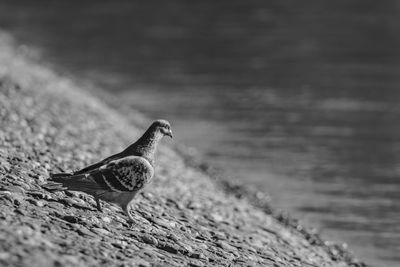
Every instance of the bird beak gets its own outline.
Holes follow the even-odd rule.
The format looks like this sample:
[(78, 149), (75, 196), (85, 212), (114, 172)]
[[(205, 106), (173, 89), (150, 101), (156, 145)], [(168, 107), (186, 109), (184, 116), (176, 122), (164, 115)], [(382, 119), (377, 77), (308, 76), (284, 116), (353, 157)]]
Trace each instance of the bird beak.
[(165, 135), (170, 136), (168, 137), (173, 138), (172, 131), (168, 131)]

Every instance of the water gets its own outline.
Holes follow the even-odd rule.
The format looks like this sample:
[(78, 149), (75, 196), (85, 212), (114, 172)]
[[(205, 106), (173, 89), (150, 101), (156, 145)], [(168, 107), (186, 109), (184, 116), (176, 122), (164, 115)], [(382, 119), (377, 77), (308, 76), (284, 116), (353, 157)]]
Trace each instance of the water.
[(330, 239), (347, 242), (359, 257), (376, 266), (398, 266), (400, 262), (400, 160), (400, 74), (400, 5), (399, 1), (284, 1), (238, 0), (222, 1), (114, 1), (42, 1), (38, 3), (1, 0), (0, 5), (0, 26), (14, 34), (19, 41), (39, 48), (47, 61), (76, 76), (95, 80), (113, 93), (125, 98), (126, 103), (154, 117), (163, 117), (172, 121), (177, 139), (200, 149), (209, 161), (222, 165), (229, 175), (241, 178), (269, 193), (275, 206), (289, 211), (312, 225), (320, 227), (324, 236)]

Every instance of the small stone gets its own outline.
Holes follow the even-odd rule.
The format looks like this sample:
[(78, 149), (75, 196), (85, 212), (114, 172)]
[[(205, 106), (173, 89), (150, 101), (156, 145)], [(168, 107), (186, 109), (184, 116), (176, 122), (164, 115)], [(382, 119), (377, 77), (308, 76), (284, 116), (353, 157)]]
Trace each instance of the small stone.
[[(92, 225), (99, 226), (100, 226), (100, 220), (95, 216), (90, 216), (87, 221), (90, 223), (88, 224), (94, 224)], [(101, 227), (97, 227), (99, 228)]]
[(61, 203), (55, 202), (47, 202), (47, 206), (53, 209), (58, 210), (62, 209), (64, 207)]
[(204, 250), (208, 250), (209, 247), (204, 243), (201, 243), (197, 244), (197, 247), (203, 249)]
[(143, 236), (142, 237), (142, 241), (148, 244), (150, 244), (156, 246), (158, 245), (158, 240), (152, 236), (147, 234)]
[(78, 199), (81, 201), (79, 201), (75, 199), (70, 198), (66, 198), (61, 201), (65, 203), (68, 205), (78, 208), (87, 208), (86, 205), (87, 204), (82, 201), (84, 200)]
[(172, 221), (168, 221), (164, 219), (153, 219), (154, 223), (167, 229), (170, 229), (176, 227), (176, 223)]
[(127, 245), (127, 242), (125, 241), (117, 241), (110, 243), (115, 247), (120, 249), (124, 249)]
[(106, 223), (111, 223), (112, 219), (109, 217), (102, 217), (101, 219)]
[(136, 263), (138, 267), (149, 267), (153, 265), (151, 264), (147, 261), (143, 259), (139, 258), (135, 258), (134, 261), (136, 266)]
[(13, 174), (10, 173), (5, 176), (5, 177), (11, 180), (12, 181), (17, 181), (19, 179), (18, 176), (17, 176)]
[(122, 223), (114, 221), (112, 223), (113, 228), (118, 229), (120, 229), (124, 227)]
[(53, 198), (48, 194), (38, 191), (30, 191), (29, 190), (28, 195), (34, 196), (32, 197), (42, 199), (49, 200)]
[(192, 247), (187, 244), (180, 241), (176, 243), (179, 244), (184, 250), (186, 252), (190, 254), (192, 254), (194, 250), (193, 249)]
[(246, 249), (251, 252), (253, 253), (257, 253), (256, 249), (251, 246), (247, 246)]
[(18, 208), (19, 209), (15, 209), (14, 212), (23, 216), (26, 216), (26, 213), (22, 210)]
[(214, 213), (210, 215), (210, 218), (215, 222), (220, 222), (224, 220), (224, 219), (220, 214)]
[(201, 203), (192, 201), (191, 201), (187, 204), (187, 208), (194, 210), (196, 209), (200, 209), (202, 207)]
[(6, 260), (11, 256), (10, 253), (4, 252), (0, 252), (0, 260)]
[(223, 249), (227, 251), (236, 251), (236, 248), (232, 246), (226, 242), (222, 241), (218, 241), (217, 243), (217, 247), (218, 246)]
[(100, 228), (92, 228), (91, 231), (100, 235), (110, 235), (111, 233), (107, 230)]
[(205, 266), (205, 263), (202, 262), (197, 260), (190, 260), (189, 263), (188, 267), (189, 266), (197, 267), (201, 267)]
[(25, 190), (21, 187), (20, 186), (4, 185), (3, 187), (2, 185), (2, 190), (3, 190), (7, 191), (21, 194), (25, 194)]
[(3, 199), (8, 201), (12, 203), (13, 201), (13, 199), (11, 195), (11, 192), (7, 191), (0, 191), (0, 199)]
[(65, 191), (64, 191), (66, 196), (70, 197), (74, 197), (75, 195), (74, 196), (73, 192), (67, 190)]
[(199, 253), (199, 259), (204, 260), (208, 260), (208, 256), (207, 258), (206, 255), (203, 253)]
[(35, 204), (35, 205), (39, 207), (43, 207), (45, 204), (43, 201), (37, 200)]
[(70, 223), (78, 223), (79, 221), (79, 219), (77, 217), (69, 215), (62, 217), (62, 219)]
[(77, 229), (77, 231), (79, 235), (84, 236), (97, 237), (97, 235), (90, 231), (86, 228), (85, 227), (81, 227)]
[(167, 236), (167, 237), (175, 242), (179, 241), (181, 239), (179, 237), (172, 233)]
[(39, 175), (35, 178), (41, 183), (44, 183), (46, 180), (45, 176), (41, 175)]
[(225, 233), (217, 231), (216, 232), (212, 231), (211, 233), (215, 236), (213, 237), (216, 238), (218, 240), (225, 240), (226, 238), (226, 237)]
[(15, 206), (20, 206), (21, 205), (21, 201), (18, 199), (14, 199), (13, 203), (14, 203)]
[(45, 204), (44, 202), (39, 200), (33, 199), (27, 199), (28, 202), (39, 207), (43, 207)]
[(172, 244), (171, 243), (163, 242), (161, 243), (160, 241), (158, 248), (159, 248), (166, 251), (170, 253), (176, 254), (179, 250), (179, 248)]

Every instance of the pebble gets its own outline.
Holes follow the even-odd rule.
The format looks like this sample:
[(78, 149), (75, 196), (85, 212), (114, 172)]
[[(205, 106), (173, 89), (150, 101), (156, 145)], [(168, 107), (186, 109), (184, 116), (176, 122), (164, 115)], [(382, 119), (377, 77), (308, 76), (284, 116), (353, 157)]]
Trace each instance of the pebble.
[(97, 234), (102, 235), (104, 235), (107, 236), (112, 234), (107, 230), (101, 228), (97, 228), (95, 227), (90, 230)]
[(147, 234), (146, 234), (142, 236), (142, 241), (148, 244), (150, 244), (156, 246), (158, 245), (158, 240), (152, 236)]
[(0, 260), (4, 260), (5, 261), (9, 258), (11, 257), (10, 253), (4, 252), (0, 252)]
[(200, 253), (194, 252), (196, 253), (191, 253), (190, 256), (192, 258), (198, 259), (202, 259), (204, 260), (208, 258), (202, 253)]
[(176, 243), (178, 244), (183, 248), (186, 253), (192, 254), (194, 250), (191, 246), (183, 242), (179, 241)]
[(44, 207), (45, 204), (46, 203), (40, 200), (36, 200), (34, 204), (39, 207)]
[(77, 228), (78, 235), (79, 234), (84, 236), (97, 237), (97, 235), (87, 229), (88, 228), (82, 227), (81, 227)]
[(172, 233), (170, 233), (167, 237), (172, 240), (176, 242), (180, 240), (180, 238), (176, 235)]
[(224, 241), (218, 241), (216, 244), (223, 249), (227, 251), (236, 251), (236, 248), (233, 246), (232, 246), (226, 242)]
[(101, 219), (106, 223), (111, 223), (112, 219), (109, 217), (102, 217)]
[(160, 242), (158, 246), (158, 248), (159, 248), (168, 252), (174, 254), (178, 253), (179, 249), (180, 248), (176, 246), (171, 243), (165, 242)]
[(191, 201), (187, 204), (187, 208), (195, 210), (195, 209), (199, 209), (202, 208), (202, 204), (198, 202)]
[(101, 224), (100, 220), (95, 216), (91, 216), (87, 219), (87, 223), (97, 226), (99, 229), (101, 225)]
[(8, 201), (12, 203), (13, 203), (13, 199), (14, 200), (12, 196), (11, 192), (7, 191), (0, 191), (0, 199), (3, 199)]
[(124, 249), (128, 245), (126, 241), (117, 241), (110, 243), (115, 247), (120, 249)]
[(37, 191), (29, 191), (28, 194), (29, 195), (35, 198), (39, 198), (41, 199), (48, 200), (52, 199), (51, 195), (47, 194), (43, 192)]
[(19, 209), (15, 209), (14, 212), (20, 215), (25, 216), (26, 216), (25, 210), (24, 212), (23, 210), (18, 208)]
[(163, 219), (159, 218), (161, 219), (153, 219), (153, 221), (154, 223), (163, 227), (167, 229), (170, 229), (176, 227), (176, 223), (172, 221), (170, 221)]
[(4, 185), (2, 185), (0, 190), (8, 191), (11, 192), (21, 194), (25, 194), (25, 189), (20, 186)]
[(66, 215), (68, 216), (63, 216), (62, 219), (70, 223), (77, 223), (79, 222), (79, 218), (75, 217), (77, 216), (70, 215)]

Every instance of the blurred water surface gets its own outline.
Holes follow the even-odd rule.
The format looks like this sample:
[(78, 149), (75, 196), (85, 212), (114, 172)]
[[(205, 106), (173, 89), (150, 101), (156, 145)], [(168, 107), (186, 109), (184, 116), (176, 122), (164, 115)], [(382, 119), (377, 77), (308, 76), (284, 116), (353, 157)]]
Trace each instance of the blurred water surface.
[(0, 26), (14, 34), (19, 42), (35, 46), (41, 50), (45, 59), (80, 77), (93, 79), (124, 99), (126, 103), (155, 117), (167, 118), (173, 122), (178, 139), (201, 150), (209, 161), (222, 165), (230, 175), (243, 179), (270, 193), (274, 204), (321, 228), (325, 237), (349, 243), (358, 256), (377, 266), (400, 266), (400, 105), (400, 45), (400, 1), (263, 1), (259, 0), (147, 1), (12, 1), (0, 0)]

